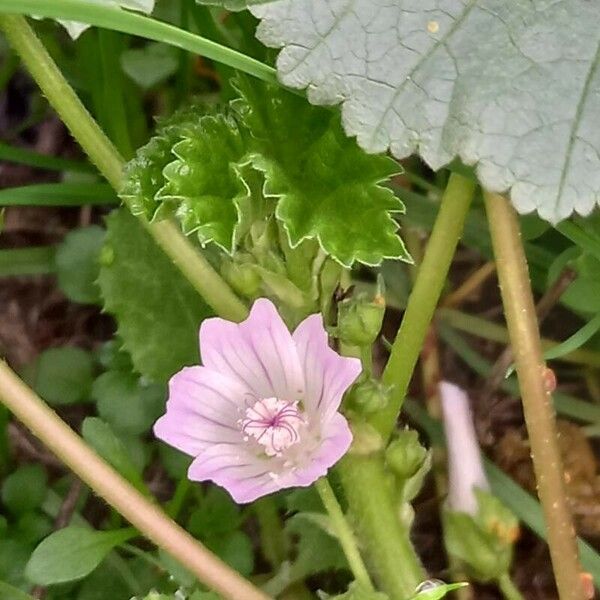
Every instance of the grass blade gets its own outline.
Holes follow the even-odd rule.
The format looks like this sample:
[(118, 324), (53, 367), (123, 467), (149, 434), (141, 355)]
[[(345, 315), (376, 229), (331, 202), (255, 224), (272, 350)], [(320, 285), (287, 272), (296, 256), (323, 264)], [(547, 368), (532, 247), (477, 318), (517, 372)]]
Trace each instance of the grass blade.
[(79, 0), (15, 0), (1, 0), (0, 13), (35, 15), (44, 17), (74, 20), (168, 44), (222, 63), (268, 82), (278, 84), (275, 69), (237, 51), (171, 25), (148, 17), (101, 4), (92, 4)]
[(33, 247), (21, 249), (14, 249), (0, 250), (0, 277), (31, 275), (48, 274), (53, 273), (55, 269), (54, 260), (55, 248), (51, 246), (44, 246), (42, 247)]
[(99, 183), (59, 183), (55, 184), (39, 184), (0, 190), (0, 207), (15, 206), (72, 206), (95, 205), (117, 205), (119, 201), (111, 187), (107, 184)]
[(0, 142), (0, 160), (26, 165), (42, 169), (61, 171), (67, 171), (87, 173), (92, 173), (96, 172), (93, 166), (84, 162), (46, 155), (13, 146)]

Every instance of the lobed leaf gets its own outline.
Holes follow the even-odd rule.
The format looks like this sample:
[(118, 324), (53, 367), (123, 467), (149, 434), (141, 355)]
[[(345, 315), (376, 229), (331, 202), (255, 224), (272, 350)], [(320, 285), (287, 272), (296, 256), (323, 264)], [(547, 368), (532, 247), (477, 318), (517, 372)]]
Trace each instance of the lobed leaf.
[(125, 347), (131, 355), (136, 370), (155, 382), (164, 382), (184, 365), (199, 364), (199, 355), (197, 333), (200, 322), (211, 313), (209, 308), (203, 303), (194, 289), (173, 264), (155, 244), (134, 217), (124, 210), (113, 211), (107, 219), (107, 234), (99, 279), (99, 284), (105, 303), (106, 310), (115, 316), (119, 325), (119, 333)]
[[(262, 21), (256, 34), (265, 45), (282, 49), (277, 62), (280, 81), (290, 88), (306, 89), (310, 102), (321, 105), (342, 103), (344, 128), (368, 153), (389, 150), (399, 159), (418, 152), (435, 171), (459, 156), (466, 165), (476, 165), (478, 177), (486, 189), (498, 192), (510, 190), (513, 204), (522, 213), (536, 210), (541, 217), (555, 223), (575, 212), (586, 215), (600, 202), (600, 35), (597, 3), (578, 0), (513, 0), (434, 0), (424, 3), (401, 0), (274, 0), (260, 4), (244, 3)], [(242, 2), (208, 0), (238, 10)]]
[(271, 89), (266, 93), (243, 79), (240, 87), (245, 101), (237, 105), (253, 138), (249, 159), (254, 168), (265, 174), (264, 195), (278, 199), (276, 215), (283, 222), (293, 248), (309, 237), (318, 239), (324, 250), (344, 265), (350, 266), (356, 261), (371, 265), (379, 264), (384, 258), (408, 258), (408, 254), (396, 232), (398, 227), (390, 214), (403, 211), (403, 205), (392, 191), (379, 185), (400, 171), (398, 164), (388, 157), (368, 155), (345, 136), (336, 113), (309, 105), (301, 98), (279, 89)]

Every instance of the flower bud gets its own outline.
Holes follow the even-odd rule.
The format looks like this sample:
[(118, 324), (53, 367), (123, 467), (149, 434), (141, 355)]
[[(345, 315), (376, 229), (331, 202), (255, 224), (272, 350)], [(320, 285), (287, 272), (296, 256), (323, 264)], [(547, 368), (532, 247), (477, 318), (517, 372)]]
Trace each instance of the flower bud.
[(378, 291), (374, 298), (370, 300), (363, 296), (354, 297), (341, 301), (338, 307), (338, 316), (337, 335), (341, 341), (352, 346), (367, 346), (372, 344), (380, 332), (385, 311), (385, 300), (383, 295)]
[(418, 432), (407, 429), (400, 432), (398, 436), (391, 442), (386, 451), (386, 463), (400, 479), (409, 479), (415, 475), (421, 468), (427, 459), (429, 453), (427, 449), (420, 444)]
[(440, 395), (448, 451), (449, 491), (446, 505), (442, 516), (445, 542), (448, 552), (463, 562), (472, 571), (474, 578), (484, 582), (494, 580), (507, 572), (511, 564), (513, 545), (519, 534), (517, 518), (489, 491), (489, 485), (485, 474), (467, 395), (463, 390), (447, 382), (441, 382)]
[(381, 381), (373, 379), (368, 379), (354, 386), (349, 396), (348, 401), (352, 408), (364, 414), (370, 414), (378, 411), (384, 408), (388, 403), (392, 387), (384, 385)]
[(478, 504), (474, 489), (489, 490), (489, 484), (485, 474), (468, 398), (466, 394), (461, 388), (447, 382), (441, 382), (439, 387), (448, 457), (448, 468), (449, 490), (447, 502), (449, 508), (454, 511), (464, 512), (474, 516), (478, 510)]
[(244, 297), (253, 298), (260, 294), (261, 279), (254, 269), (254, 265), (249, 262), (245, 262), (237, 260), (224, 263), (222, 270), (222, 275), (236, 292)]

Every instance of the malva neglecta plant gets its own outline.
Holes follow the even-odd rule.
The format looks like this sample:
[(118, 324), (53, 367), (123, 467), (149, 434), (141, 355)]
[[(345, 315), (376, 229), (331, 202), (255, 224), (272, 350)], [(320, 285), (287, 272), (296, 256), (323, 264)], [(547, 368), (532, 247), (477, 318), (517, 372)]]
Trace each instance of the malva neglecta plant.
[[(600, 197), (599, 6), (584, 0), (531, 1), (273, 0), (94, 0), (0, 0), (0, 27), (5, 41), (0, 83), (6, 86), (21, 62), (91, 163), (40, 156), (0, 144), (0, 158), (78, 175), (58, 184), (59, 206), (68, 193), (106, 207), (102, 223), (70, 233), (60, 247), (54, 267), (61, 290), (74, 302), (99, 305), (115, 319), (116, 333), (96, 355), (67, 347), (48, 350), (18, 375), (4, 362), (0, 364), (0, 401), (88, 488), (110, 506), (110, 516), (88, 520), (79, 484), (53, 483), (38, 465), (19, 466), (2, 484), (2, 502), (10, 514), (0, 525), (17, 552), (10, 572), (0, 564), (0, 597), (88, 600), (94, 598), (233, 600), (333, 598), (349, 600), (434, 600), (447, 596), (474, 598), (471, 584), (492, 586), (508, 600), (527, 597), (510, 575), (521, 522), (546, 539), (560, 600), (591, 599), (600, 577), (599, 553), (576, 536), (554, 411), (597, 426), (597, 406), (556, 392), (557, 379), (545, 360), (571, 360), (596, 390), (600, 236), (593, 211)], [(497, 393), (499, 386), (521, 399), (540, 505), (482, 456), (471, 406), (489, 407), (441, 375), (437, 335)], [(422, 561), (411, 533), (419, 516), (415, 502), (429, 479), (435, 487), (447, 567), (433, 577)], [(497, 270), (506, 328), (456, 310), (493, 272)], [(537, 324), (558, 301), (586, 324), (548, 353)], [(450, 270), (460, 239), (487, 262), (449, 294)], [(461, 331), (510, 346), (492, 369), (459, 335)], [(52, 408), (89, 401), (79, 435)], [(167, 479), (168, 494), (157, 497), (144, 472), (151, 467)], [(444, 443), (438, 424), (443, 423), (447, 452), (427, 446), (407, 421), (427, 434), (433, 447)], [(403, 313), (397, 329), (384, 322), (387, 306)], [(29, 486), (40, 493), (23, 502), (18, 493)], [(426, 408), (407, 395), (412, 381)], [(212, 87), (199, 83), (198, 72), (208, 73)], [(505, 374), (514, 365), (519, 384)]]

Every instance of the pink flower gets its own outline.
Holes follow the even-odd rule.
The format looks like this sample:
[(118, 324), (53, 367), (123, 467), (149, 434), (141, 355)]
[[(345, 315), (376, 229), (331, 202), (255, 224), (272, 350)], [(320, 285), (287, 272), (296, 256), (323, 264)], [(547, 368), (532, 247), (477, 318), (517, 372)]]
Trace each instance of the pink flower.
[(478, 501), (474, 489), (489, 490), (489, 484), (484, 470), (481, 452), (478, 442), (468, 397), (464, 390), (457, 386), (448, 382), (440, 382), (439, 387), (448, 457), (448, 473), (449, 491), (447, 500), (448, 506), (451, 510), (475, 515), (478, 511)]
[(254, 304), (248, 318), (239, 324), (216, 318), (205, 320), (200, 327), (200, 343), (203, 366), (186, 367), (171, 378), (166, 413), (155, 423), (154, 432), (157, 437), (194, 458), (187, 475), (194, 481), (212, 481), (228, 490), (236, 502), (245, 503), (281, 489), (309, 485), (326, 473), (348, 450), (352, 437), (347, 421), (338, 411), (343, 395), (361, 372), (360, 360), (342, 357), (329, 347), (321, 315), (308, 316), (291, 335), (273, 304), (268, 299), (259, 299)]

